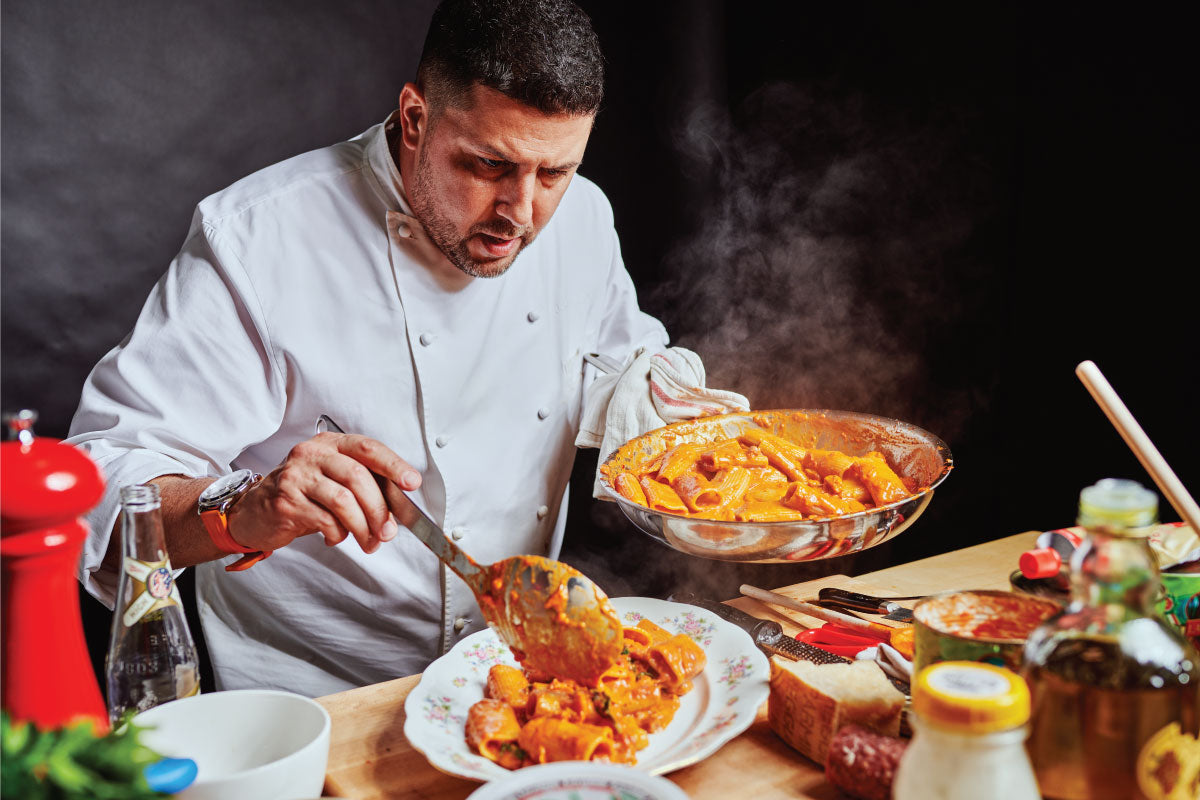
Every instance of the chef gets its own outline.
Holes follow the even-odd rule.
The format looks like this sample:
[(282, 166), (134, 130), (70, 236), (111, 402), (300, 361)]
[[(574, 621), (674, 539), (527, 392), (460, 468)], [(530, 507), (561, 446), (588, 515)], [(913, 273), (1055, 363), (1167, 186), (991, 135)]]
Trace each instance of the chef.
[[(151, 481), (161, 486), (166, 539), (174, 567), (195, 567), (199, 612), (219, 688), (274, 687), (316, 696), (420, 671), (483, 623), (470, 590), (390, 516), (371, 471), (399, 485), (460, 545), (484, 564), (517, 553), (558, 554), (563, 535), (567, 489), (587, 384), (583, 353), (596, 351), (624, 362), (636, 351), (656, 352), (668, 345), (662, 324), (641, 312), (623, 264), (610, 206), (599, 188), (577, 173), (602, 95), (602, 56), (588, 18), (567, 0), (446, 0), (434, 13), (415, 82), (404, 85), (396, 112), (357, 137), (267, 168), (200, 202), (183, 248), (152, 291), (131, 334), (97, 364), (85, 384), (69, 440), (89, 452), (109, 478), (106, 497), (90, 518), (92, 533), (80, 563), (80, 578), (93, 595), (112, 606), (117, 578), (119, 487)], [(324, 413), (350, 434), (314, 433), (314, 423)]]

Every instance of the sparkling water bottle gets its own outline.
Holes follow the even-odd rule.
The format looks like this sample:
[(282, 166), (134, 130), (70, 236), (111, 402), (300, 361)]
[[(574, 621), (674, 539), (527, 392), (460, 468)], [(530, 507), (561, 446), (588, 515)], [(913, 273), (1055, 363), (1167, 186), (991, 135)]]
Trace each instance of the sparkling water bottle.
[(116, 724), (128, 713), (137, 713), (171, 700), (196, 694), (199, 690), (198, 660), (166, 549), (161, 516), (159, 488), (152, 484), (125, 487), (121, 490), (122, 536), (121, 578), (115, 605), (109, 648), (106, 661), (107, 702), (110, 719)]

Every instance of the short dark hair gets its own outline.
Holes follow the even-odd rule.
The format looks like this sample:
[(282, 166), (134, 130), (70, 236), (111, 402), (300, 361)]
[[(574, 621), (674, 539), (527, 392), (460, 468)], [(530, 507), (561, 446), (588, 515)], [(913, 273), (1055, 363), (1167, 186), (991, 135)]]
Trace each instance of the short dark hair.
[(574, 115), (595, 114), (599, 109), (603, 95), (604, 67), (599, 42), (588, 16), (570, 0), (443, 0), (434, 12), (418, 68), (417, 81), (432, 106), (460, 104), (476, 82), (547, 114), (567, 113)]

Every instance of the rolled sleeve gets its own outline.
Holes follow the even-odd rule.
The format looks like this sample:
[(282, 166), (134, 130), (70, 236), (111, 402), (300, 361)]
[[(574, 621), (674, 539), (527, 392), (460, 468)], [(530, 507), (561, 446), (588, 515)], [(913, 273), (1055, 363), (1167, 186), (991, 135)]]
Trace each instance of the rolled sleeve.
[(246, 444), (263, 440), (279, 427), (285, 401), (281, 378), (249, 275), (232, 252), (221, 252), (219, 232), (197, 221), (183, 249), (152, 291), (130, 336), (101, 360), (87, 378), (67, 442), (85, 450), (106, 474), (104, 499), (85, 517), (90, 529), (77, 575), (90, 594), (112, 607), (117, 575), (101, 568), (119, 510), (119, 489), (170, 474), (198, 477), (225, 474)]

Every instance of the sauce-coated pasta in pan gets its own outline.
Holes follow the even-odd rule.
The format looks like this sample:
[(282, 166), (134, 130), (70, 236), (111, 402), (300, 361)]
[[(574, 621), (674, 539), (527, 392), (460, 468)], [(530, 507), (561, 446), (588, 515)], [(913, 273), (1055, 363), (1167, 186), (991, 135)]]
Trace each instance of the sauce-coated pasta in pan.
[(907, 499), (914, 492), (877, 451), (854, 457), (836, 450), (806, 448), (768, 431), (748, 428), (736, 437), (707, 442), (681, 442), (638, 465), (623, 461), (601, 467), (618, 493), (630, 501), (658, 511), (704, 519), (757, 522), (828, 518), (847, 515)]

